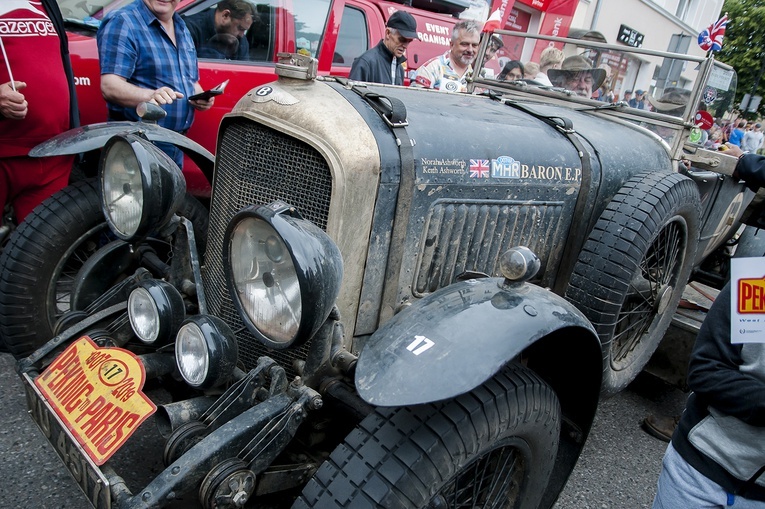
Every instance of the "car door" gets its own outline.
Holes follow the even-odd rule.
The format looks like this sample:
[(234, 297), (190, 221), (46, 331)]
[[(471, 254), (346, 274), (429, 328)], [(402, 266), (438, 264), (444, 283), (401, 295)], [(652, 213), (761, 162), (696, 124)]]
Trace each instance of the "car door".
[(322, 56), (322, 63), (328, 63), (331, 74), (337, 76), (348, 76), (354, 60), (378, 42), (384, 36), (384, 23), (378, 7), (366, 2), (351, 1), (344, 2), (342, 6), (337, 5), (333, 12), (339, 12), (338, 7), (342, 7), (339, 23), (336, 23), (338, 17), (331, 18), (327, 30)]

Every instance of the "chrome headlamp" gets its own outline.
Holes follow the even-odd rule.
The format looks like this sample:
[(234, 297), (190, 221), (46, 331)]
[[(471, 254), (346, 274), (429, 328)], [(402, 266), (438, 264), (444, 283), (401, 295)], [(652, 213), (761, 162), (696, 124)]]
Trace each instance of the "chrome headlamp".
[(237, 213), (227, 228), (224, 240), (224, 265), (233, 302), (247, 327), (259, 341), (271, 348), (282, 349), (311, 338), (327, 318), (335, 303), (342, 279), (342, 258), (338, 248), (325, 232), (309, 221), (305, 220), (290, 206), (282, 202), (275, 202), (267, 206), (248, 207)]
[(148, 140), (133, 134), (121, 134), (113, 137), (108, 141), (103, 151), (100, 164), (101, 171), (102, 209), (109, 225), (115, 235), (124, 240), (143, 235), (165, 224), (177, 210), (186, 191), (186, 185), (182, 173), (173, 160)]
[(140, 282), (138, 287), (130, 293), (128, 300), (128, 315), (132, 329), (140, 341), (148, 344), (163, 345), (170, 341), (185, 318), (185, 306), (182, 298), (177, 289), (167, 282), (152, 279)]
[(238, 354), (238, 348), (234, 334), (225, 322), (217, 317), (206, 315), (198, 315), (185, 320), (176, 337), (175, 349), (176, 363), (182, 377), (190, 386), (200, 389), (206, 389), (218, 386), (230, 380), (236, 365)]

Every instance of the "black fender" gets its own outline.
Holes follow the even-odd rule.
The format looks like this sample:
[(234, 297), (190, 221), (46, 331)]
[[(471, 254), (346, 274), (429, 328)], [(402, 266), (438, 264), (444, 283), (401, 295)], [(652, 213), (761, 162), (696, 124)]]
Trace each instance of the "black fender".
[(213, 154), (199, 144), (181, 134), (152, 123), (124, 121), (98, 123), (74, 128), (58, 135), (36, 146), (28, 154), (33, 157), (45, 157), (57, 155), (74, 155), (102, 148), (112, 136), (125, 133), (141, 133), (152, 142), (163, 142), (175, 145), (194, 161), (211, 184), (215, 159)]
[[(577, 338), (590, 347), (585, 349), (594, 360), (587, 364), (591, 370), (600, 371), (602, 364), (600, 343), (593, 327), (583, 314), (561, 297), (550, 291), (528, 283), (507, 283), (501, 278), (487, 278), (460, 282), (443, 288), (408, 306), (378, 329), (361, 351), (356, 370), (355, 381), (358, 392), (365, 401), (376, 406), (407, 406), (448, 399), (471, 390), (488, 380), (504, 366), (542, 338), (555, 334), (562, 338)], [(601, 373), (595, 373), (599, 381)]]

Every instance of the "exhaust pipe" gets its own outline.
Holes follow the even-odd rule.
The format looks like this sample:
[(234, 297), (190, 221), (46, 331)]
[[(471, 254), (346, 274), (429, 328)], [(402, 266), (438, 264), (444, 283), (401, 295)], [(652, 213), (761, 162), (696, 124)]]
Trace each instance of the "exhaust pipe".
[(188, 422), (198, 420), (204, 413), (216, 400), (214, 397), (203, 396), (199, 397), (163, 405), (158, 405), (155, 415), (155, 420), (159, 433), (164, 438), (168, 438), (175, 429)]

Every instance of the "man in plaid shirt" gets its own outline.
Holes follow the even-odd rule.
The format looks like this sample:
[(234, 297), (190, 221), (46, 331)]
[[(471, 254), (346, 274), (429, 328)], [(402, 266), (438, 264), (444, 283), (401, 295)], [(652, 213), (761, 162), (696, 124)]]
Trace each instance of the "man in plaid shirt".
[[(167, 112), (167, 116), (159, 121), (159, 125), (184, 134), (193, 122), (195, 110), (207, 110), (212, 106), (214, 99), (189, 101), (186, 97), (204, 91), (198, 81), (199, 77), (195, 47), (185, 23), (175, 11), (179, 0), (137, 0), (127, 6), (112, 12), (104, 19), (97, 33), (97, 39), (101, 72), (101, 93), (108, 103), (109, 120), (139, 120), (134, 109), (140, 102), (153, 102), (163, 107)], [(182, 153), (176, 147), (157, 144), (182, 166)]]

